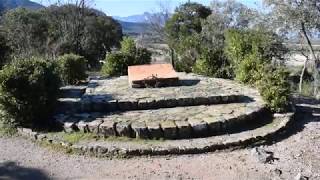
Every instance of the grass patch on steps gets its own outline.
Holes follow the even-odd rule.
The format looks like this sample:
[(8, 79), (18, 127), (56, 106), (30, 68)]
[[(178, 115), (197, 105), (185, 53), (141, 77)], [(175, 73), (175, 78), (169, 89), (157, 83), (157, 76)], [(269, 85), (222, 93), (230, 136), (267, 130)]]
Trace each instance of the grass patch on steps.
[(96, 135), (91, 133), (75, 132), (70, 133), (62, 132), (51, 132), (46, 134), (48, 137), (62, 141), (67, 142), (74, 144), (75, 144), (81, 141), (86, 140), (96, 140), (100, 139), (100, 137)]
[(160, 143), (166, 141), (162, 138), (158, 139), (144, 139), (134, 138), (114, 136), (105, 137), (99, 136), (95, 134), (91, 133), (75, 132), (70, 133), (62, 132), (52, 132), (45, 134), (49, 137), (58, 140), (71, 143), (71, 144), (75, 144), (80, 142), (83, 141), (98, 141), (117, 142), (132, 142), (142, 144), (155, 144)]

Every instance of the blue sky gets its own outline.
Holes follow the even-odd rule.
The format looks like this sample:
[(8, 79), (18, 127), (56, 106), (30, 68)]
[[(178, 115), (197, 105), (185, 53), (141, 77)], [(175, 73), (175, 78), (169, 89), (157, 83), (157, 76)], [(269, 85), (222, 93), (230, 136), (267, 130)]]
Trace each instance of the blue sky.
[[(160, 0), (90, 0), (92, 1), (91, 6), (106, 13), (107, 14), (113, 16), (119, 16), (124, 17), (132, 15), (141, 14), (145, 12), (151, 12), (156, 11), (159, 6), (158, 5)], [(165, 2), (168, 1), (170, 2), (170, 6), (174, 8), (180, 4), (181, 4), (188, 1), (186, 0), (164, 0)], [(241, 2), (251, 7), (255, 7), (255, 2), (261, 2), (261, 0), (238, 0)], [(32, 1), (44, 4), (44, 5), (48, 5), (48, 2), (54, 2), (54, 0), (32, 0)], [(193, 0), (193, 2), (197, 2), (206, 5), (210, 5), (211, 0)]]

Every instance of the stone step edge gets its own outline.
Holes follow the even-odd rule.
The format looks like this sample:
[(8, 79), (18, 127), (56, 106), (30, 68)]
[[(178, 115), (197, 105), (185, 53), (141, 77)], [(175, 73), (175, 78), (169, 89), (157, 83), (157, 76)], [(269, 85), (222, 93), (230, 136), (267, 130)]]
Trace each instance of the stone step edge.
[[(200, 147), (183, 147), (179, 146), (171, 147), (150, 147), (142, 149), (128, 149), (120, 147), (114, 147), (110, 148), (99, 146), (83, 146), (75, 144), (67, 143), (62, 141), (58, 141), (49, 138), (44, 134), (32, 131), (31, 129), (25, 128), (18, 128), (18, 134), (25, 137), (29, 138), (37, 142), (44, 142), (61, 146), (62, 147), (73, 151), (80, 155), (87, 155), (99, 157), (125, 157), (144, 156), (149, 155), (153, 156), (164, 155), (170, 155), (193, 154), (198, 154), (233, 148), (242, 148), (260, 141), (273, 139), (277, 135), (285, 131), (285, 130), (294, 119), (294, 113), (286, 113), (284, 114), (275, 114), (273, 118), (280, 120), (282, 117), (282, 121), (274, 128), (262, 134), (256, 135), (254, 136), (250, 135), (250, 131), (247, 132), (247, 137), (245, 138), (242, 137), (232, 141), (226, 141), (218, 143), (209, 144), (205, 144)], [(178, 139), (173, 141), (179, 141)]]
[(96, 120), (89, 122), (85, 122), (80, 120), (73, 122), (58, 122), (64, 129), (65, 132), (75, 132), (79, 131), (85, 133), (94, 133), (98, 135), (106, 137), (111, 136), (122, 136), (132, 138), (151, 139), (155, 138), (176, 139), (188, 139), (196, 137), (206, 137), (216, 135), (220, 135), (225, 134), (235, 129), (238, 125), (242, 125), (246, 123), (256, 123), (255, 119), (260, 119), (261, 116), (267, 116), (271, 113), (264, 107), (251, 108), (248, 112), (227, 118), (223, 118), (219, 121), (210, 122), (210, 119), (199, 119), (197, 122), (192, 119), (187, 121), (170, 121), (159, 123), (140, 123), (114, 122), (104, 123), (98, 120)]
[(113, 112), (118, 111), (141, 110), (147, 110), (163, 108), (168, 108), (181, 107), (192, 106), (207, 105), (222, 104), (243, 102), (244, 98), (250, 99), (255, 102), (256, 97), (252, 97), (241, 95), (232, 94), (230, 95), (222, 95), (202, 97), (185, 98), (171, 99), (164, 99), (149, 101), (144, 100), (134, 101), (121, 100), (101, 101), (94, 101), (89, 98), (84, 97), (80, 98), (60, 98), (58, 101), (61, 106), (68, 110), (72, 112)]

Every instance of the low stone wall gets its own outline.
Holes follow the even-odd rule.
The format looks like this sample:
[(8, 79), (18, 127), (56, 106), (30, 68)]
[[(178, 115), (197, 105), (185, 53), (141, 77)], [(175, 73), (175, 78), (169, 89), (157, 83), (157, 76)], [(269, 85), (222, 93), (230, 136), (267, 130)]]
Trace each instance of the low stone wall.
[(100, 98), (96, 98), (98, 99), (87, 97), (83, 97), (79, 103), (80, 109), (78, 109), (78, 112), (108, 112), (121, 111), (144, 110), (164, 108), (182, 107), (189, 106), (207, 105), (218, 104), (224, 104), (241, 102), (243, 98), (244, 99), (249, 98), (242, 95), (223, 95), (221, 96), (195, 97), (175, 98), (169, 99), (165, 97), (155, 99), (150, 101), (141, 99), (142, 100), (116, 100), (106, 101), (106, 99)]
[(273, 122), (267, 125), (256, 129), (238, 133), (226, 135), (209, 137), (210, 138), (200, 138), (184, 140), (177, 140), (159, 141), (159, 143), (123, 142), (111, 141), (113, 142), (103, 141), (86, 141), (76, 144), (72, 144), (67, 142), (54, 140), (45, 134), (34, 132), (30, 129), (20, 128), (18, 130), (19, 134), (40, 142), (46, 142), (50, 144), (54, 144), (73, 151), (74, 152), (84, 155), (91, 155), (99, 157), (115, 157), (113, 156), (127, 157), (149, 155), (158, 155), (181, 154), (193, 154), (209, 152), (231, 148), (242, 147), (264, 140), (271, 140), (284, 131), (294, 118), (294, 113), (288, 113), (286, 114), (275, 114)]
[(64, 128), (66, 132), (79, 131), (87, 133), (94, 133), (105, 137), (110, 136), (124, 136), (133, 138), (154, 139), (154, 138), (177, 139), (199, 137), (204, 137), (221, 134), (224, 134), (240, 127), (248, 126), (251, 124), (259, 123), (258, 119), (264, 116), (266, 117), (271, 114), (260, 104), (254, 103), (242, 103), (219, 105), (201, 106), (183, 107), (169, 108), (154, 110), (135, 111), (123, 112), (117, 112), (109, 114), (101, 114), (97, 113), (85, 114), (61, 115), (55, 118)]

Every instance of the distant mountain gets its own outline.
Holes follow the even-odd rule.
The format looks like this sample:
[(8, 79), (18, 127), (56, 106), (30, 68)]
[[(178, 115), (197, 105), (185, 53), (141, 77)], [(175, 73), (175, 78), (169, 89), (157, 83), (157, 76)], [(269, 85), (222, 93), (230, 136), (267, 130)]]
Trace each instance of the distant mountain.
[(148, 21), (148, 19), (150, 15), (150, 13), (146, 12), (144, 14), (134, 15), (125, 17), (113, 16), (114, 19), (125, 22), (136, 23), (147, 23)]
[(149, 31), (150, 27), (151, 26), (147, 23), (128, 22), (120, 21), (119, 20), (117, 21), (121, 24), (123, 31), (124, 34), (132, 36), (137, 36), (141, 34), (147, 33)]
[(0, 12), (2, 12), (6, 10), (14, 9), (15, 8), (22, 7), (30, 9), (39, 9), (45, 7), (40, 4), (33, 2), (29, 0), (0, 0)]

